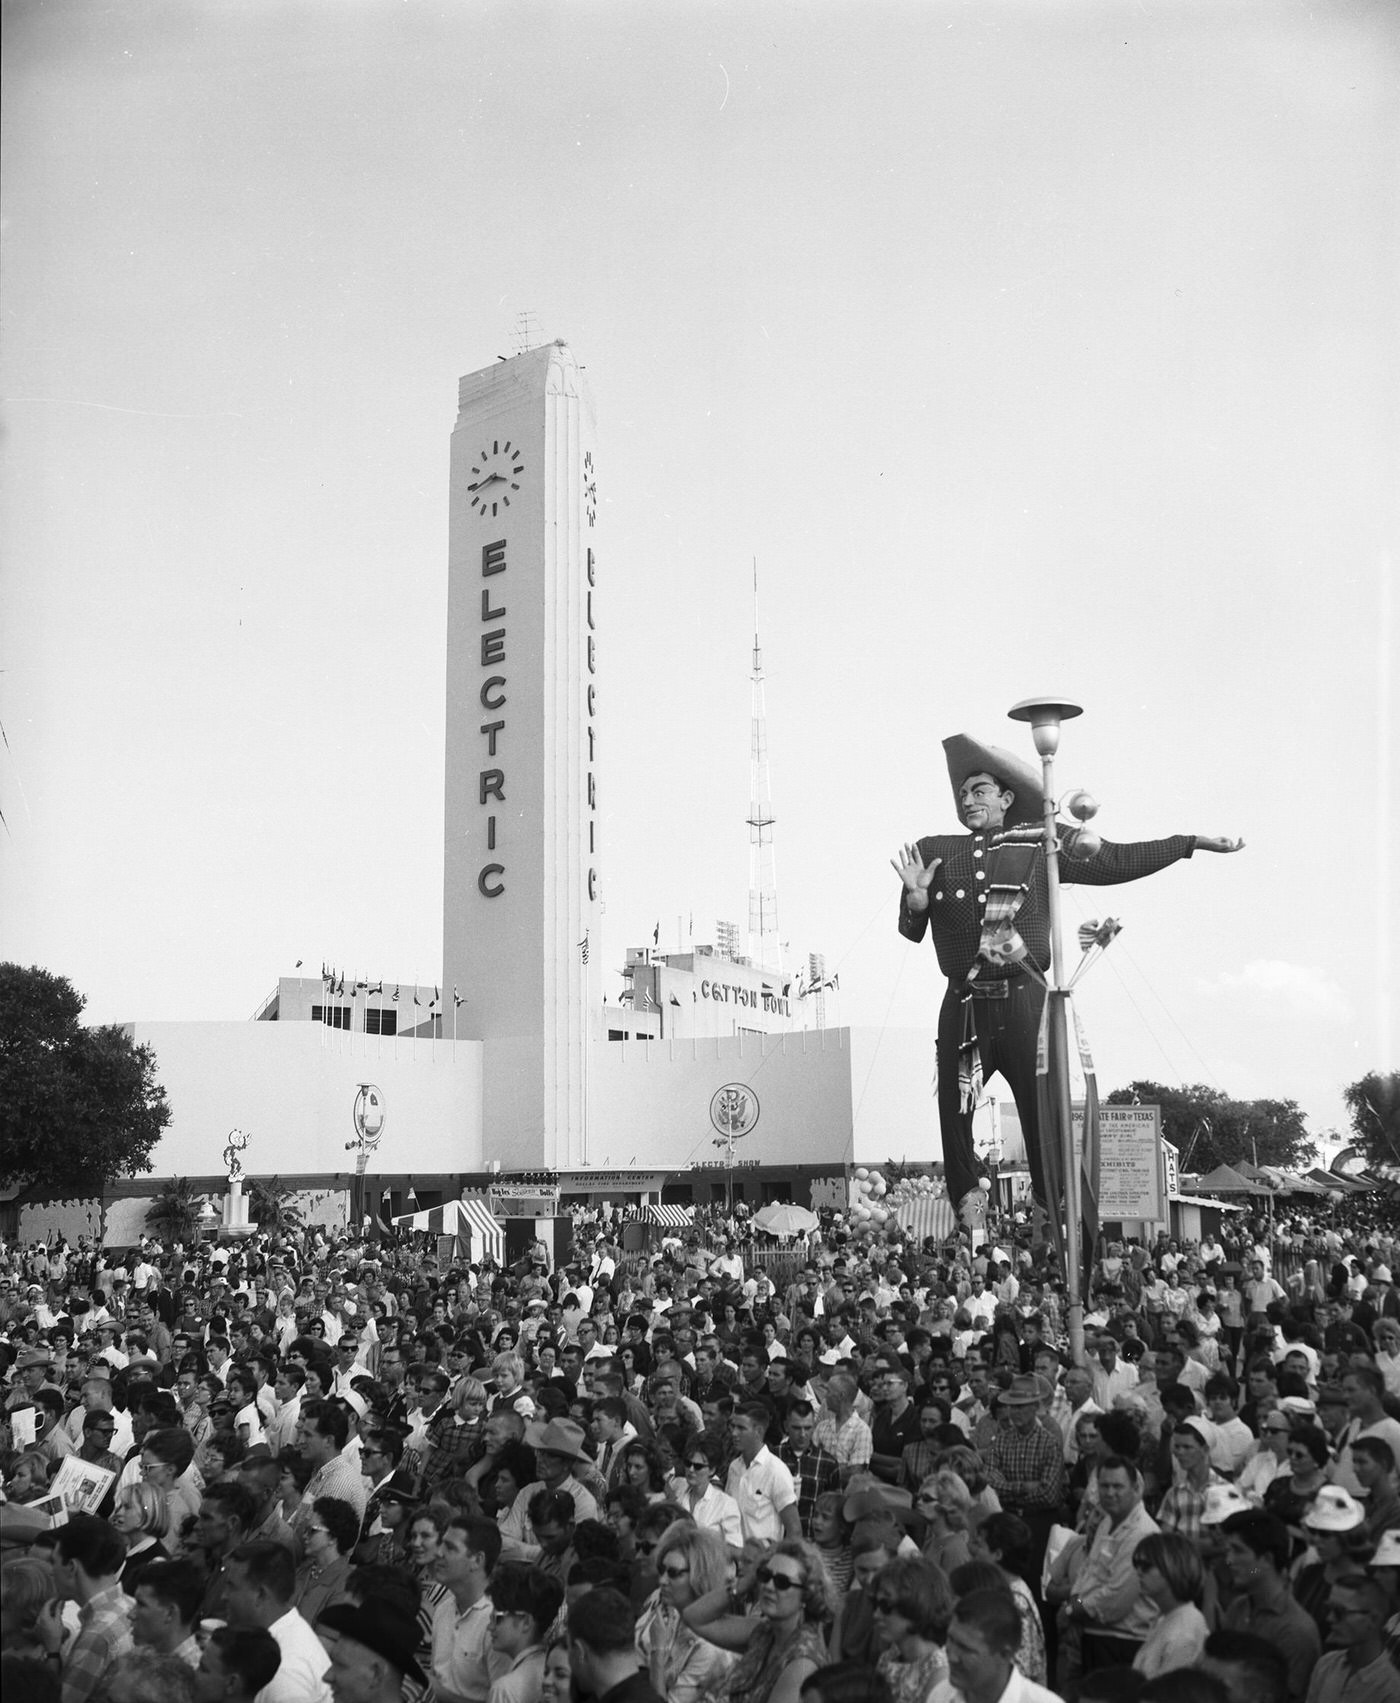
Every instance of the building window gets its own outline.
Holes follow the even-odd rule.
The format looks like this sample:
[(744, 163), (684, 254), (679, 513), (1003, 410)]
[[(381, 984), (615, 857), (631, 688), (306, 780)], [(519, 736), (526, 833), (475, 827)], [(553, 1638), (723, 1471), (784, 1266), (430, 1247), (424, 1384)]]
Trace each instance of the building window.
[(725, 1183), (711, 1183), (711, 1204), (725, 1205), (727, 1197), (727, 1189)]
[(387, 1008), (367, 1008), (365, 1014), (365, 1033), (387, 1036), (396, 1036), (398, 1011), (395, 1007)]
[(327, 1006), (313, 1005), (311, 1012), (312, 1020), (321, 1022), (335, 1029), (349, 1030), (351, 1026), (352, 1006)]

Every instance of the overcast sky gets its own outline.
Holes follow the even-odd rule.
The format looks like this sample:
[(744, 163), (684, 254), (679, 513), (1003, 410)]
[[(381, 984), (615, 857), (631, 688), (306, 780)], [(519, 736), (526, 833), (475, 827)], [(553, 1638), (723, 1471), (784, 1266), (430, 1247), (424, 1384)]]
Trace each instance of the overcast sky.
[(406, 981), (440, 976), (448, 441), (459, 375), (515, 352), (522, 311), (584, 362), (598, 415), (601, 861), (609, 965), (631, 944), (746, 917), (751, 560), (759, 561), (782, 936), (841, 975), (827, 1022), (902, 1027), (930, 1023), (941, 989), (932, 952), (897, 939), (891, 853), (909, 836), (956, 827), (939, 740), (961, 730), (1033, 754), (1007, 707), (1045, 689), (1081, 700), (1058, 775), (1099, 795), (1104, 835), (1243, 834), (1244, 854), (1197, 858), (1135, 887), (1070, 894), (1069, 922), (1114, 913), (1126, 926), (1081, 999), (1104, 1088), (1144, 1076), (1299, 1100), (1317, 1132), (1345, 1123), (1339, 1089), (1367, 1069), (1400, 1066), (1390, 986), (1397, 924), (1394, 795), (1397, 11), (1371, 3), (695, 4), (9, 4), (5, 6), (3, 712), (0, 954), (69, 975), (98, 1019), (245, 1019), (297, 960)]

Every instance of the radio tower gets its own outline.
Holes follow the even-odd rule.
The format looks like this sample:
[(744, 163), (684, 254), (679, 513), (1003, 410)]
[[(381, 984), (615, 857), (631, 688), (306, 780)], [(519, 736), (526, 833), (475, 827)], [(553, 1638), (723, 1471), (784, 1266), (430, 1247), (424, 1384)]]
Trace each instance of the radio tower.
[(763, 676), (758, 630), (758, 598), (756, 557), (753, 565), (754, 621), (751, 685), (751, 714), (750, 809), (748, 819), (750, 842), (750, 880), (748, 942), (750, 960), (763, 971), (781, 972), (782, 956), (777, 922), (775, 858), (773, 840), (774, 819), (769, 768)]

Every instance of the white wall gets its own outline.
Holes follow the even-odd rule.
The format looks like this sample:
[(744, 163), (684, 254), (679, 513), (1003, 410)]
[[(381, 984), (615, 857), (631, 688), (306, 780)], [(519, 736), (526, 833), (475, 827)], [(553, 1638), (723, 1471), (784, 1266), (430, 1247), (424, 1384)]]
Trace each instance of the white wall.
[(589, 1163), (604, 1168), (644, 1165), (680, 1172), (692, 1161), (718, 1158), (708, 1111), (713, 1092), (731, 1081), (750, 1085), (760, 1101), (760, 1118), (755, 1130), (736, 1145), (736, 1158), (768, 1165), (842, 1163), (849, 1150), (851, 1126), (851, 1057), (848, 1030), (828, 1030), (792, 1034), (658, 1042), (629, 1041), (600, 1048), (589, 1064)]
[(335, 1031), (313, 1023), (138, 1023), (130, 1028), (136, 1042), (151, 1045), (171, 1106), (172, 1120), (151, 1158), (155, 1177), (220, 1173), (227, 1132), (239, 1127), (251, 1138), (241, 1160), (248, 1175), (348, 1174), (355, 1163), (345, 1144), (353, 1140), (352, 1111), (359, 1083), (373, 1082), (383, 1090), (387, 1119), (384, 1135), (369, 1159), (371, 1172), (440, 1172), (479, 1169), (482, 1163), (482, 1051), (480, 1043), (461, 1041), (454, 1043), (384, 1039)]

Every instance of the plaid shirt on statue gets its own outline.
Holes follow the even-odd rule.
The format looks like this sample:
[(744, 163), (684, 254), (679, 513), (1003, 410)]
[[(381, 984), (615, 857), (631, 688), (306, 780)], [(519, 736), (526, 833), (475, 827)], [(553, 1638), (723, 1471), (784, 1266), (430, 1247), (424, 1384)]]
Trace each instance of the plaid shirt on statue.
[(1038, 1423), (1024, 1435), (1011, 1427), (999, 1429), (983, 1453), (987, 1479), (1009, 1511), (1050, 1510), (1058, 1507), (1064, 1498), (1062, 1444)]
[(785, 1438), (778, 1451), (778, 1458), (789, 1469), (798, 1493), (799, 1517), (803, 1536), (810, 1539), (812, 1514), (816, 1500), (821, 1494), (841, 1488), (839, 1465), (835, 1457), (815, 1443), (799, 1456), (791, 1443)]
[[(916, 914), (909, 913), (906, 890), (902, 890), (898, 925), (901, 935), (918, 943), (930, 929), (941, 971), (952, 981), (960, 984), (978, 958), (983, 919), (977, 905), (981, 883), (974, 877), (985, 864), (985, 853), (996, 851), (995, 835), (927, 836), (916, 843), (926, 868), (935, 858), (942, 862), (929, 892), (928, 909)], [(1162, 840), (1124, 844), (1105, 841), (1090, 861), (1062, 850), (1070, 826), (1059, 826), (1062, 849), (1059, 874), (1062, 884), (1111, 885), (1145, 878), (1194, 853), (1195, 836), (1181, 835)], [(1043, 971), (1050, 968), (1048, 889), (1044, 855), (1037, 855), (1031, 867), (1028, 893), (1017, 914), (1015, 925), (1027, 948), (1029, 959)], [(1006, 980), (1008, 972), (983, 965), (979, 981)]]
[(133, 1603), (118, 1583), (95, 1595), (79, 1610), (79, 1630), (65, 1657), (62, 1667), (61, 1703), (84, 1703), (96, 1693), (108, 1670), (117, 1658), (133, 1647), (130, 1619)]

